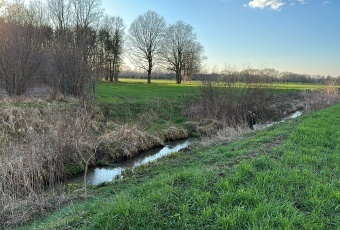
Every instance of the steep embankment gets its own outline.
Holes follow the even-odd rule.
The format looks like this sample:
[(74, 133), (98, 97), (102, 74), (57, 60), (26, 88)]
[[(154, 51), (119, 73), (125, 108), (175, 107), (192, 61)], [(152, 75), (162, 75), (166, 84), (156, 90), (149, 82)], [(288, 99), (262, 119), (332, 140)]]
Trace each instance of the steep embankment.
[(206, 148), (201, 148), (183, 153), (176, 153), (149, 166), (144, 166), (133, 173), (126, 173), (125, 179), (92, 191), (92, 198), (66, 207), (29, 227), (39, 229), (69, 229), (73, 228), (92, 229), (122, 229), (126, 228), (147, 229), (201, 229), (205, 228), (218, 229), (338, 229), (340, 225), (340, 153), (340, 105), (292, 120), (284, 124), (279, 124), (266, 130), (249, 134), (245, 138), (227, 145), (222, 145)]

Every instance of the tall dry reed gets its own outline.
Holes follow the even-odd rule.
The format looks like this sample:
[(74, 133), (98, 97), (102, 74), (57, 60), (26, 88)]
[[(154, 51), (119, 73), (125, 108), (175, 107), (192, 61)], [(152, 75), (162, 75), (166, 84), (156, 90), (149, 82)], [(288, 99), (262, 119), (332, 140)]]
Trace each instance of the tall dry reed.
[(66, 178), (72, 169), (85, 167), (81, 156), (92, 154), (93, 148), (93, 137), (91, 129), (91, 115), (88, 111), (81, 107), (75, 106), (74, 108), (62, 109), (55, 105), (51, 105), (40, 108), (19, 107), (8, 104), (0, 109), (0, 128), (1, 132), (0, 137), (1, 144), (0, 165), (0, 218), (1, 213), (15, 208), (20, 202), (28, 198), (39, 200), (46, 189), (52, 189)]
[(338, 88), (337, 88), (333, 82), (330, 82), (324, 89), (314, 90), (309, 90), (304, 92), (303, 94), (306, 111), (310, 111), (308, 112), (319, 110), (333, 105), (340, 102), (340, 96)]

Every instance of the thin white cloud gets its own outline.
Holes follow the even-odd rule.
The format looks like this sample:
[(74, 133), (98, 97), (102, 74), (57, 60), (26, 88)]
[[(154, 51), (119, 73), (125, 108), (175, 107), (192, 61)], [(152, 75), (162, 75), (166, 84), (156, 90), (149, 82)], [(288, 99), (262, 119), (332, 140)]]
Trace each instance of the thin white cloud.
[(244, 5), (244, 6), (252, 8), (258, 8), (262, 9), (266, 7), (270, 7), (272, 9), (276, 10), (280, 10), (283, 5), (285, 5), (285, 3), (280, 0), (253, 0), (248, 3), (249, 4)]
[[(275, 10), (281, 10), (281, 9), (284, 5), (293, 6), (291, 7), (298, 5), (306, 5), (310, 4), (310, 0), (250, 0), (252, 1), (247, 0), (250, 2), (247, 4), (242, 5), (245, 7), (254, 8), (258, 8), (263, 9), (267, 7), (268, 7)], [(331, 0), (322, 0), (320, 1), (324, 4), (322, 5), (326, 5), (331, 3)], [(223, 0), (221, 1), (225, 1), (227, 0)]]

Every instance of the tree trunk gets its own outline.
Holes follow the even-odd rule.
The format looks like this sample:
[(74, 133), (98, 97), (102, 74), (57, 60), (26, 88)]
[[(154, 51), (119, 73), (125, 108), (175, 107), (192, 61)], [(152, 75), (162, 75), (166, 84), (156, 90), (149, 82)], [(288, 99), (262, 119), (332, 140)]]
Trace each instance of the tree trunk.
[(114, 76), (114, 82), (118, 82), (118, 73), (115, 73)]
[(117, 59), (115, 56), (113, 62), (114, 63), (113, 66), (113, 74), (114, 82), (118, 82), (118, 77), (119, 63), (118, 64)]
[(176, 71), (176, 82), (177, 84), (181, 84), (182, 79), (180, 71)]
[(113, 69), (112, 65), (113, 65), (111, 58), (110, 61), (110, 69), (109, 74), (110, 82), (113, 82), (113, 70), (111, 69)]
[(151, 69), (149, 69), (148, 72), (148, 78), (147, 83), (150, 84), (151, 84)]

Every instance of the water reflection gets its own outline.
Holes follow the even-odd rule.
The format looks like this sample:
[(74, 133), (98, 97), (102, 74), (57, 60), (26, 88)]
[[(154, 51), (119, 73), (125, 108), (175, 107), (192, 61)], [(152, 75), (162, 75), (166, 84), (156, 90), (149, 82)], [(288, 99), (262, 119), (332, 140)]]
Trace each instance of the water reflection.
[[(98, 185), (105, 182), (111, 182), (115, 177), (120, 177), (123, 171), (127, 169), (132, 169), (138, 166), (146, 164), (154, 161), (167, 155), (171, 153), (176, 152), (189, 146), (190, 140), (184, 140), (180, 141), (175, 141), (168, 144), (162, 148), (158, 148), (147, 151), (135, 157), (119, 163), (110, 166), (89, 168), (87, 175), (87, 184)], [(69, 180), (69, 182), (77, 182), (75, 183), (83, 182), (83, 174), (78, 174), (80, 175), (74, 177)]]
[(254, 124), (253, 127), (254, 130), (260, 130), (273, 126), (275, 124), (276, 124), (287, 121), (287, 120), (296, 118), (302, 115), (302, 111), (297, 111), (295, 112), (289, 116), (285, 118), (278, 122), (264, 123)]

